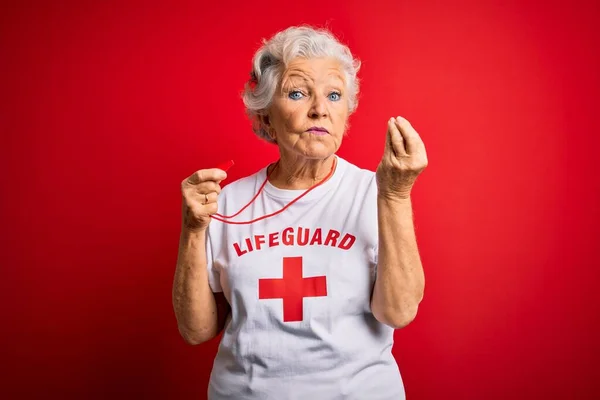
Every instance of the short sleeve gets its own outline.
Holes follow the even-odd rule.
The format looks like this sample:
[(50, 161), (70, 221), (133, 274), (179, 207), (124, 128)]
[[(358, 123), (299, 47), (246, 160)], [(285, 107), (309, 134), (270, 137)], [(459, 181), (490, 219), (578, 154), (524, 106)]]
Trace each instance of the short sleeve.
[(223, 291), (220, 282), (220, 273), (216, 267), (214, 261), (213, 254), (214, 254), (210, 232), (210, 227), (208, 227), (206, 235), (206, 246), (207, 270), (208, 280), (211, 290), (215, 293)]
[(368, 216), (369, 231), (372, 233), (373, 239), (373, 244), (372, 248), (373, 254), (372, 258), (375, 265), (375, 269), (377, 268), (378, 260), (378, 221), (377, 198), (377, 194), (378, 192), (376, 178), (374, 173), (368, 185), (367, 194), (367, 199), (365, 203), (367, 208), (364, 213)]

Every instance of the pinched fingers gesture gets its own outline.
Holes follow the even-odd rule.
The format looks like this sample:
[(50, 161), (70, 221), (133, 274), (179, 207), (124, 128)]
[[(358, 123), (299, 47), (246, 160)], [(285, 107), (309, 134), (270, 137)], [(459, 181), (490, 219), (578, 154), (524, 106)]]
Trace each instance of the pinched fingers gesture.
[(376, 173), (379, 195), (389, 199), (405, 199), (410, 198), (411, 191), (418, 176), (428, 166), (428, 161), (425, 146), (420, 136), (407, 120), (401, 117), (389, 119), (384, 152)]
[(185, 228), (192, 230), (199, 230), (206, 229), (211, 220), (211, 216), (218, 211), (217, 200), (221, 190), (219, 183), (224, 180), (227, 176), (226, 172), (218, 168), (198, 170), (190, 176), (182, 181), (181, 185), (182, 197), (182, 221)]

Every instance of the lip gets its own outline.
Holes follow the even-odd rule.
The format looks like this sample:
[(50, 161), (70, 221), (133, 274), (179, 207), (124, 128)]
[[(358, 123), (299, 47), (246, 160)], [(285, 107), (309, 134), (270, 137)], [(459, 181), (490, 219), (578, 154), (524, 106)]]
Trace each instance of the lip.
[(319, 127), (312, 127), (308, 129), (308, 132), (319, 134), (325, 134), (329, 133), (327, 129)]

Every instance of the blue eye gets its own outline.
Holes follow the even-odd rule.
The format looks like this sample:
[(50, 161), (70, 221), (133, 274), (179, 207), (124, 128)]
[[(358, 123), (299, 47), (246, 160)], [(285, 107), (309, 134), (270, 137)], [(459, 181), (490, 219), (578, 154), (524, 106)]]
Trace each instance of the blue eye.
[(289, 94), (289, 98), (294, 100), (298, 100), (302, 98), (303, 96), (301, 92), (296, 90), (295, 91), (291, 91)]
[(341, 98), (341, 94), (336, 92), (333, 92), (329, 94), (329, 99), (333, 101), (339, 101)]

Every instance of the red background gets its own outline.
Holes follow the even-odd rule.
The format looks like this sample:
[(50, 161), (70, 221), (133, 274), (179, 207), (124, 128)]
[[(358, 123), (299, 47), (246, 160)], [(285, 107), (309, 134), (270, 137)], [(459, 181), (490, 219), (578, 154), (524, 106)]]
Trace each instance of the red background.
[(1, 181), (1, 398), (99, 398), (203, 398), (218, 340), (194, 348), (179, 338), (170, 300), (180, 224), (180, 181), (196, 170), (233, 158), (236, 162), (228, 181), (250, 174), (277, 157), (276, 149), (252, 136), (239, 96), (260, 40), (290, 25), (305, 23), (330, 26), (363, 62), (361, 102), (339, 155), (360, 166), (374, 170), (382, 153), (387, 119), (398, 114), (410, 119), (426, 143), (430, 164), (415, 186), (414, 203), (418, 238), (427, 278), (426, 294), (415, 323), (396, 333), (395, 354), (403, 374), (409, 399), (466, 399), (599, 398), (599, 228), (598, 107), (600, 59), (599, 6), (588, 3), (471, 2), (295, 2), (293, 6), (281, 1), (188, 3), (103, 1), (37, 2), (4, 2), (0, 13)]

